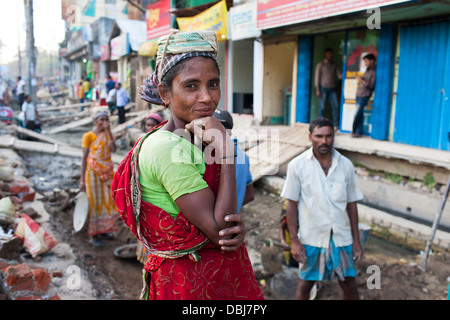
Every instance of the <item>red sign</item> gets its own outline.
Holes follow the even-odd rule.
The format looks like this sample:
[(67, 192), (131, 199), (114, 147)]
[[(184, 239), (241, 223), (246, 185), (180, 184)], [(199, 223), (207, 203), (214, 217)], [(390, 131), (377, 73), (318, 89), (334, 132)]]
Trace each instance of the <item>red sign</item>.
[(155, 39), (167, 34), (170, 32), (170, 0), (160, 0), (148, 5), (146, 8), (146, 13), (147, 35), (147, 40)]
[(257, 29), (264, 29), (297, 23), (329, 17), (357, 11), (410, 1), (412, 0), (257, 0)]

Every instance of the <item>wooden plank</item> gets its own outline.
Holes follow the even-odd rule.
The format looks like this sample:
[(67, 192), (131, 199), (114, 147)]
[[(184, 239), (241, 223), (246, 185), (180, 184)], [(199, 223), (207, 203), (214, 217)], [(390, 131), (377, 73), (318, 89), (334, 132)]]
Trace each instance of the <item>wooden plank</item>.
[(55, 139), (51, 138), (39, 133), (27, 129), (16, 125), (12, 125), (13, 128), (18, 132), (37, 139), (42, 141), (58, 145), (63, 146), (70, 146), (65, 143)]
[(309, 130), (309, 124), (295, 124), (295, 125), (286, 130), (279, 130), (278, 140), (275, 134), (247, 151), (250, 161), (250, 168), (252, 175), (253, 181), (257, 181), (262, 177), (266, 175), (272, 175), (276, 174), (279, 168), (307, 149), (310, 145), (308, 136)]
[[(62, 132), (75, 128), (86, 125), (92, 123), (92, 119), (89, 115), (88, 117), (81, 119), (77, 121), (71, 122), (67, 124), (60, 126), (47, 130), (47, 134), (54, 134)], [(116, 116), (112, 116), (111, 118), (115, 117), (115, 119), (119, 118)]]
[[(51, 129), (46, 132), (49, 134), (53, 134), (62, 132), (75, 128), (86, 125), (92, 123), (92, 119), (89, 115), (88, 117), (54, 128)], [(117, 121), (118, 117), (117, 115), (114, 115), (110, 116), (110, 122)], [(130, 109), (136, 105), (133, 103), (129, 103), (125, 108), (126, 110)], [(128, 117), (129, 116), (133, 116), (140, 115), (142, 111), (140, 112), (129, 113)]]
[(53, 111), (63, 110), (75, 108), (80, 108), (83, 106), (87, 107), (91, 107), (93, 104), (93, 102), (88, 102), (84, 103), (80, 103), (76, 104), (59, 106), (51, 107), (38, 108), (38, 112)]
[[(120, 124), (118, 125), (113, 128), (112, 131), (113, 134), (117, 134), (122, 131), (126, 129), (143, 120), (149, 114), (148, 111), (139, 111), (135, 113), (133, 113), (137, 116), (130, 119), (125, 122), (126, 123)], [(131, 114), (128, 115), (131, 116)]]
[[(61, 146), (53, 144), (41, 142), (21, 140), (9, 135), (3, 135), (0, 141), (0, 148), (11, 148), (16, 150), (20, 150), (32, 152), (45, 153), (57, 155), (60, 155), (78, 158), (82, 159), (82, 149), (68, 146)], [(124, 156), (123, 155), (113, 154), (112, 156), (112, 160), (115, 164), (119, 164), (123, 160)]]
[(383, 141), (367, 138), (352, 139), (349, 135), (337, 135), (335, 139), (334, 148), (339, 149), (366, 154), (381, 156), (387, 158), (402, 159), (417, 164), (427, 164), (445, 168), (450, 170), (450, 152), (442, 150), (428, 148), (415, 146), (399, 143), (395, 143), (388, 141)]

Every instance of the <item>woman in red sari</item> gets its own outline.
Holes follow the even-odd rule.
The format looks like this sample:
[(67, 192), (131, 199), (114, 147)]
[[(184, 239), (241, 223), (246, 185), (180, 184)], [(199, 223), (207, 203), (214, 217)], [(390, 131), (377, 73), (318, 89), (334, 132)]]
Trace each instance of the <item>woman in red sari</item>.
[(237, 202), (234, 158), (235, 154), (234, 145), (221, 123), (212, 116), (218, 105), (220, 97), (220, 74), (216, 58), (217, 52), (217, 38), (214, 32), (182, 32), (174, 29), (170, 35), (160, 38), (155, 72), (145, 83), (140, 96), (148, 102), (169, 106), (171, 113), (170, 118), (142, 137), (119, 166), (113, 181), (112, 190), (113, 197), (123, 220), (151, 254), (144, 267), (144, 286), (141, 299), (162, 299), (166, 300), (183, 299), (263, 299), (262, 292), (256, 280), (244, 241), (245, 228), (240, 217), (236, 212)]

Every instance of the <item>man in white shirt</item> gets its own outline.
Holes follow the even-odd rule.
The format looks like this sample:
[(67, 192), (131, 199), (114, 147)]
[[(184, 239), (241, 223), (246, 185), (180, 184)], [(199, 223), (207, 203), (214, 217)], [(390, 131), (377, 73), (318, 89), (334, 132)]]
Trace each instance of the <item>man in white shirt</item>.
[(25, 101), (22, 106), (23, 116), (24, 114), (24, 118), (23, 120), (25, 124), (25, 128), (33, 131), (37, 128), (35, 123), (38, 119), (38, 113), (29, 95), (25, 95)]
[(334, 136), (333, 122), (324, 118), (319, 118), (311, 122), (309, 136), (312, 147), (291, 161), (288, 165), (286, 181), (280, 196), (287, 199), (287, 221), (291, 239), (291, 252), (293, 257), (300, 262), (299, 283), (296, 294), (296, 299), (309, 299), (310, 292), (316, 281), (322, 281), (336, 275), (343, 292), (344, 299), (358, 299), (355, 277), (356, 271), (354, 263), (358, 263), (362, 259), (363, 251), (359, 238), (358, 223), (358, 215), (356, 202), (363, 198), (356, 179), (353, 165), (350, 160), (343, 156), (333, 148)]
[(18, 96), (18, 103), (19, 107), (21, 107), (25, 100), (25, 87), (26, 83), (25, 82), (21, 77), (22, 76), (18, 76), (17, 79), (16, 95)]
[(106, 99), (106, 101), (111, 113), (112, 115), (112, 113), (116, 107), (116, 94), (117, 90), (114, 88), (108, 92)]
[(116, 104), (118, 112), (119, 120), (118, 124), (121, 124), (125, 122), (125, 106), (128, 102), (128, 96), (126, 91), (123, 87), (122, 89), (121, 83), (117, 83), (115, 89), (116, 87)]

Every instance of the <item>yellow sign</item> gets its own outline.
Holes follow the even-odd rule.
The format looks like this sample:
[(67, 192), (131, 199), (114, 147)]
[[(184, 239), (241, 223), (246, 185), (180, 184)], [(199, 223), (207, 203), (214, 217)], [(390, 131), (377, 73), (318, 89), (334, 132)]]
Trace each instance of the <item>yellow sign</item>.
[(219, 42), (223, 41), (228, 39), (227, 30), (227, 7), (226, 2), (227, 1), (223, 0), (218, 3), (210, 8), (199, 14), (195, 16), (191, 17), (182, 17), (176, 19), (179, 27), (179, 30), (184, 31), (188, 31), (192, 30), (199, 31), (214, 31), (216, 34)]

